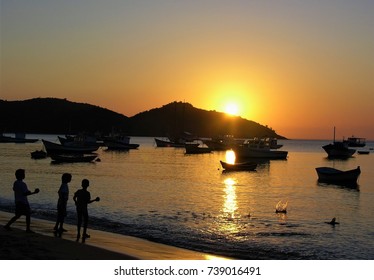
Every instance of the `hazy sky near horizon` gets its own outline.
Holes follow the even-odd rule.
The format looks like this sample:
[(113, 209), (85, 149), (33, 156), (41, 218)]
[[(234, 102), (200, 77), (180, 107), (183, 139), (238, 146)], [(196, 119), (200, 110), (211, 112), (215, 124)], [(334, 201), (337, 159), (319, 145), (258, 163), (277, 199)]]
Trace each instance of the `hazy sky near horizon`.
[(119, 0), (67, 0), (61, 1), (39, 0), (1, 0), (1, 100), (20, 100), (38, 97), (56, 97), (101, 106), (128, 116), (176, 101), (185, 101), (200, 109), (223, 111), (229, 103), (237, 104), (240, 116), (271, 127), (278, 133), (289, 138), (332, 139), (333, 127), (337, 128), (337, 139), (354, 135), (374, 140), (374, 0), (317, 0), (313, 1), (295, 0)]

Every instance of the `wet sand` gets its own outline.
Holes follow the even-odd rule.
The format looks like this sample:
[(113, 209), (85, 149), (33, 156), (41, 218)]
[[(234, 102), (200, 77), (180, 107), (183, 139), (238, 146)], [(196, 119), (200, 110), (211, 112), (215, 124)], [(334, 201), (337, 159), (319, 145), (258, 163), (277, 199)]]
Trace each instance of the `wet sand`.
[(33, 218), (31, 218), (31, 229), (36, 233), (25, 233), (25, 217), (23, 216), (11, 225), (11, 231), (7, 231), (3, 227), (14, 214), (0, 211), (0, 259), (5, 260), (113, 260), (121, 259), (126, 260), (203, 260), (226, 259), (222, 257), (165, 245), (134, 237), (89, 229), (88, 232), (91, 236), (84, 244), (76, 241), (76, 226), (67, 224), (65, 226), (68, 232), (63, 233), (62, 237), (55, 237), (53, 232), (54, 222)]

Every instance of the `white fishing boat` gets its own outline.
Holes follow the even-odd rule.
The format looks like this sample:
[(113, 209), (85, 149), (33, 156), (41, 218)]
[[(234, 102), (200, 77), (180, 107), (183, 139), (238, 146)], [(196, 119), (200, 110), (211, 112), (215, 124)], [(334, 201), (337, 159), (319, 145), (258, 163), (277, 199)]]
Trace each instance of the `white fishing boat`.
[(282, 151), (271, 149), (271, 148), (268, 142), (258, 142), (258, 143), (249, 141), (251, 142), (245, 142), (244, 144), (234, 147), (233, 150), (235, 153), (236, 157), (243, 158), (250, 158), (271, 159), (286, 159), (288, 155), (288, 151)]

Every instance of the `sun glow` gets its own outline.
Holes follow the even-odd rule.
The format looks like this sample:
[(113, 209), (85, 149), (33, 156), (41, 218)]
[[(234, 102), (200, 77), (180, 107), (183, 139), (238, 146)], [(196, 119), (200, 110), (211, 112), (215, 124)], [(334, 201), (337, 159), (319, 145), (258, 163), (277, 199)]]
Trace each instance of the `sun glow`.
[(238, 115), (239, 113), (239, 108), (237, 104), (233, 103), (230, 103), (225, 106), (225, 113), (226, 113), (230, 115)]

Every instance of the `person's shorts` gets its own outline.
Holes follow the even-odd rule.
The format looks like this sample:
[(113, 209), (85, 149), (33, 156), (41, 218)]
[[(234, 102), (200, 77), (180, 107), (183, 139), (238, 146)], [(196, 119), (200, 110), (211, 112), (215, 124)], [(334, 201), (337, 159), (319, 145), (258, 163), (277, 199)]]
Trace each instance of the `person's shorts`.
[(59, 202), (57, 205), (57, 212), (59, 217), (66, 217), (67, 213), (67, 206), (65, 201), (65, 203), (63, 202)]
[(87, 206), (82, 206), (84, 207), (80, 206), (82, 207), (77, 206), (76, 208), (77, 212), (77, 215), (81, 217), (88, 217), (88, 211)]
[(16, 215), (29, 215), (31, 214), (31, 210), (29, 205), (28, 204), (20, 203), (16, 203), (16, 209), (15, 211)]

